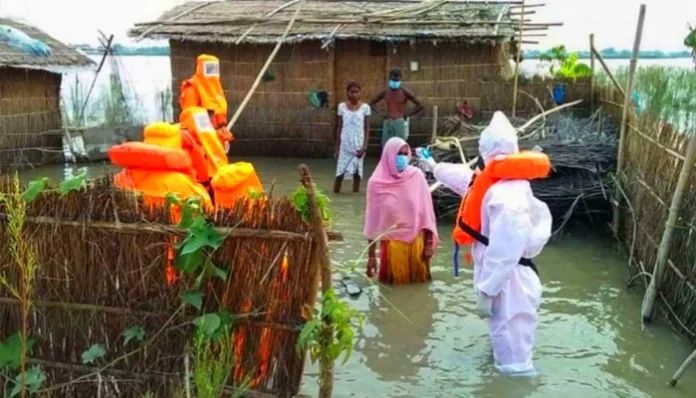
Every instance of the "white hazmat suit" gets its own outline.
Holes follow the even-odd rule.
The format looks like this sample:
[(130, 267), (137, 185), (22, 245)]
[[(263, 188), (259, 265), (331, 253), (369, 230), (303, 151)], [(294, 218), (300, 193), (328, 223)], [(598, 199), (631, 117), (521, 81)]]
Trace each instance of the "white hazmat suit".
[[(520, 257), (532, 259), (539, 254), (551, 236), (552, 218), (547, 205), (534, 197), (528, 180), (501, 180), (492, 185), (483, 198), (480, 233), (489, 238), (488, 246), (478, 242), (473, 245), (474, 275), (474, 284), (477, 296), (477, 313), (488, 320), (489, 332), (492, 343), (496, 367), (502, 372), (511, 375), (536, 375), (532, 360), (542, 289), (539, 277), (532, 269), (519, 264)], [(502, 112), (496, 112), (489, 126), (482, 132), (479, 142), (479, 153), (486, 164), (497, 156), (519, 153), (517, 132)], [(463, 197), (467, 192), (474, 172), (467, 165), (442, 163), (436, 164), (430, 160), (430, 167), (437, 180)]]

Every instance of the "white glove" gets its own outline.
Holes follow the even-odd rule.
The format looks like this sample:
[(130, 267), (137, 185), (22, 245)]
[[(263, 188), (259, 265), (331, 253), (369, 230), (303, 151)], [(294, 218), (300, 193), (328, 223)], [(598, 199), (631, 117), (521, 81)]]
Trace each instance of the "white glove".
[(424, 171), (428, 172), (433, 173), (437, 163), (431, 155), (430, 157), (429, 151), (424, 148), (417, 148), (415, 151), (418, 158), (418, 163), (420, 168)]
[(489, 297), (482, 293), (477, 294), (476, 308), (476, 312), (478, 316), (482, 319), (486, 319), (492, 316), (492, 304), (493, 298)]

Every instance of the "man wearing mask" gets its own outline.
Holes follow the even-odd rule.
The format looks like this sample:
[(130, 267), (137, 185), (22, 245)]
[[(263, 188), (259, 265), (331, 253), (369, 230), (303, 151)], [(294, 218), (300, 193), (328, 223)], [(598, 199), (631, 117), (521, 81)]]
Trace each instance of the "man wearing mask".
[[(424, 108), (423, 104), (415, 97), (411, 91), (401, 85), (402, 76), (399, 69), (394, 69), (389, 73), (388, 89), (381, 92), (371, 101), (369, 105), (375, 112), (382, 113), (376, 107), (378, 103), (384, 100), (386, 104), (386, 113), (383, 113), (384, 118), (381, 145), (383, 146), (391, 137), (398, 137), (404, 140), (408, 138), (407, 122), (408, 118), (421, 112)], [(415, 107), (408, 113), (406, 108), (409, 101), (413, 103)]]
[(484, 163), (477, 174), (465, 164), (437, 163), (421, 150), (422, 166), (433, 173), (437, 180), (463, 197), (453, 234), (455, 244), (471, 246), (474, 266), (474, 285), (476, 293), (476, 313), (488, 321), (489, 333), (492, 343), (496, 367), (505, 374), (520, 376), (536, 375), (532, 360), (542, 289), (536, 266), (531, 259), (539, 255), (551, 236), (552, 217), (547, 205), (534, 197), (529, 180), (547, 178), (552, 168), (547, 155), (537, 151), (519, 151), (517, 133), (503, 113), (496, 111), (490, 124), (482, 133), (479, 140), (479, 154)]

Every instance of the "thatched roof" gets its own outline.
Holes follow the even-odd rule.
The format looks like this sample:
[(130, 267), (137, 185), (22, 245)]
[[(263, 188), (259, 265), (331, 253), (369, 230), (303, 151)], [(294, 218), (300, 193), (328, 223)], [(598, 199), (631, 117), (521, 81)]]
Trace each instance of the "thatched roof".
[(44, 32), (33, 26), (10, 19), (4, 18), (0, 18), (0, 25), (7, 25), (11, 27), (22, 31), (32, 38), (42, 41), (50, 47), (51, 51), (51, 56), (39, 56), (28, 54), (4, 41), (0, 40), (0, 67), (10, 67), (54, 70), (64, 67), (87, 67), (94, 63), (86, 56), (50, 36)]
[(522, 1), (495, 2), (491, 1), (437, 0), (415, 1), (411, 0), (355, 1), (323, 0), (235, 0), (211, 2), (188, 2), (168, 11), (156, 21), (137, 24), (129, 33), (130, 37), (208, 42), (243, 43), (261, 43), (276, 42), (283, 34), (297, 7), (301, 7), (295, 23), (285, 41), (296, 42), (309, 40), (362, 39), (387, 41), (434, 40), (452, 40), (498, 42), (509, 41), (515, 36), (515, 24), (510, 17), (510, 7), (516, 5)]

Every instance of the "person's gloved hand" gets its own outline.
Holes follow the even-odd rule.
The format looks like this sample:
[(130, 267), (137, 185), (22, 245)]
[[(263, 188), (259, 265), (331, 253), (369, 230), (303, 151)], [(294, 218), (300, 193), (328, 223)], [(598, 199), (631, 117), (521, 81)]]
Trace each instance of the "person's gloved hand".
[(482, 319), (486, 319), (492, 316), (492, 298), (487, 296), (484, 294), (479, 292), (477, 296), (476, 307), (476, 312), (478, 316)]
[(436, 167), (437, 163), (434, 159), (430, 154), (428, 148), (417, 148), (415, 152), (418, 158), (419, 166), (424, 171), (432, 173)]

